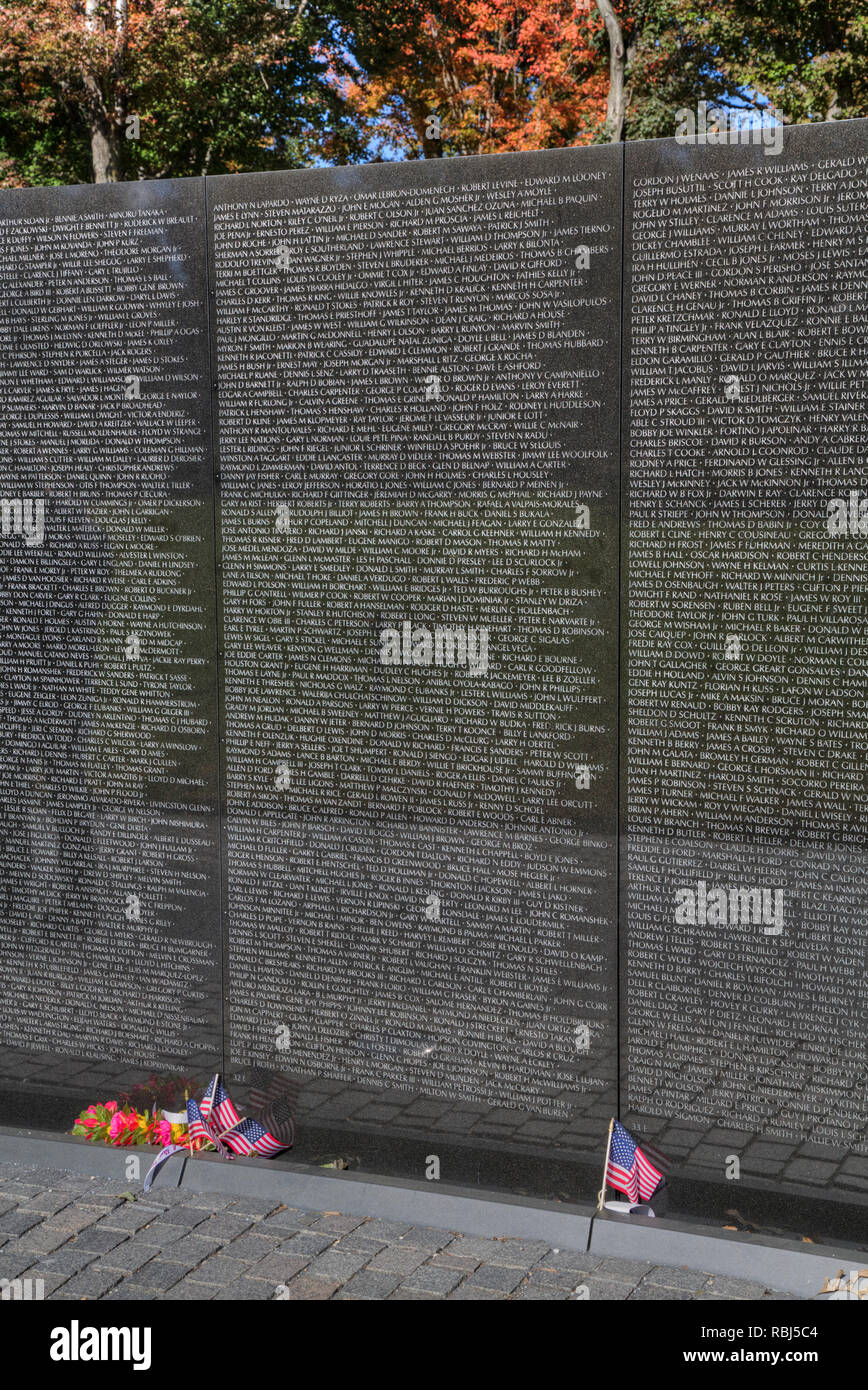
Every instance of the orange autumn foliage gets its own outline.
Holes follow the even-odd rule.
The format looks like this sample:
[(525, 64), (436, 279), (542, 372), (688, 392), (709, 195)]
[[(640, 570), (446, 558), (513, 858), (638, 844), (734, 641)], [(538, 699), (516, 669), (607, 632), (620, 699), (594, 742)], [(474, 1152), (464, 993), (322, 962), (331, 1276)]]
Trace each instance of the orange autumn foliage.
[[(319, 50), (330, 59), (329, 77), (367, 133), (372, 148), (387, 157), (398, 151), (412, 156), (483, 153), (589, 143), (602, 137), (608, 85), (608, 50), (602, 21), (593, 0), (443, 0), (440, 4), (410, 3), (400, 0), (357, 0), (351, 22), (338, 26)], [(433, 114), (441, 120), (441, 141), (429, 123)]]

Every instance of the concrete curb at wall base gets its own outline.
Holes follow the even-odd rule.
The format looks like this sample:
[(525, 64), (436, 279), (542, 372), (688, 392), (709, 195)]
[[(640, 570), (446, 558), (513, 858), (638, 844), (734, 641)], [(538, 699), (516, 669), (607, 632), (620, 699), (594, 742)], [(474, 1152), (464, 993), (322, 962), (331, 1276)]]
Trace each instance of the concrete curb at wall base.
[[(347, 1214), (404, 1221), (415, 1226), (431, 1226), (479, 1236), (507, 1236), (548, 1241), (553, 1247), (585, 1251), (588, 1245), (592, 1208), (436, 1184), (349, 1172), (331, 1172), (307, 1165), (252, 1159), (222, 1160), (218, 1155), (205, 1153), (188, 1160), (174, 1155), (156, 1178), (152, 1190), (157, 1193), (180, 1185), (182, 1191), (227, 1193), (268, 1198), (305, 1210), (338, 1210)], [(141, 1196), (141, 1181), (160, 1149), (143, 1146), (132, 1149), (92, 1145), (81, 1139), (0, 1128), (0, 1161), (46, 1166), (102, 1177), (116, 1177)], [(142, 1176), (137, 1182), (124, 1178), (124, 1162), (131, 1154), (142, 1157)]]
[(826, 1279), (868, 1264), (868, 1254), (854, 1249), (845, 1250), (770, 1237), (724, 1231), (710, 1233), (708, 1229), (667, 1220), (644, 1217), (622, 1217), (608, 1212), (594, 1217), (590, 1248), (593, 1254), (635, 1259), (729, 1276), (763, 1284), (775, 1291), (792, 1293), (808, 1300), (818, 1295)]
[[(805, 1245), (796, 1241), (721, 1231), (674, 1220), (595, 1214), (592, 1208), (434, 1184), (348, 1172), (328, 1172), (306, 1165), (250, 1159), (226, 1162), (213, 1154), (200, 1154), (190, 1161), (173, 1157), (154, 1182), (154, 1193), (178, 1186), (189, 1192), (218, 1192), (272, 1198), (288, 1206), (404, 1221), (417, 1226), (432, 1226), (473, 1235), (543, 1240), (554, 1248), (571, 1249), (730, 1276), (810, 1299), (817, 1295), (827, 1278), (868, 1264), (868, 1253), (852, 1249)], [(119, 1180), (141, 1192), (141, 1181), (126, 1180), (123, 1164), (132, 1153), (142, 1159), (142, 1177), (160, 1150), (152, 1148), (120, 1149), (91, 1145), (81, 1139), (0, 1128), (0, 1161), (54, 1168)]]

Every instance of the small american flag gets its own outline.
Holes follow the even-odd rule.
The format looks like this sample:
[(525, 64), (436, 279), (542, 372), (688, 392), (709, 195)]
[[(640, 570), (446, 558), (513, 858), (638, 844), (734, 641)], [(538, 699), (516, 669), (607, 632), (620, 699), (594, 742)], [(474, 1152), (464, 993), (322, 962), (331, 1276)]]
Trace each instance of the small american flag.
[(271, 1133), (288, 1147), (293, 1145), (295, 1134), (294, 1119), (299, 1097), (303, 1084), (300, 1080), (278, 1073), (266, 1072), (258, 1068), (254, 1070), (248, 1097), (250, 1114), (255, 1118)]
[(619, 1122), (615, 1121), (613, 1127), (605, 1180), (611, 1186), (624, 1193), (634, 1203), (641, 1199), (648, 1202), (664, 1174), (651, 1163), (630, 1134)]
[(672, 1159), (656, 1147), (646, 1138), (642, 1140), (643, 1150), (643, 1156), (655, 1167), (659, 1169), (664, 1176), (669, 1172), (672, 1167)]
[(219, 1073), (211, 1081), (199, 1106), (202, 1116), (218, 1133), (237, 1124), (241, 1118), (220, 1079)]
[(245, 1155), (256, 1154), (270, 1158), (289, 1146), (281, 1143), (253, 1117), (244, 1118), (235, 1128), (222, 1135), (222, 1141), (233, 1153)]
[(203, 1115), (200, 1106), (193, 1098), (187, 1100), (187, 1117), (188, 1133), (191, 1140), (196, 1141), (214, 1143), (214, 1138), (207, 1122)]
[[(268, 1112), (273, 1115), (277, 1132), (273, 1133), (253, 1117), (241, 1119), (217, 1074), (209, 1085), (201, 1102), (188, 1098), (186, 1110), (189, 1142), (210, 1143), (227, 1160), (234, 1154), (247, 1155), (256, 1154), (271, 1158), (293, 1145), (294, 1129), (289, 1098), (281, 1097), (270, 1106)], [(189, 1157), (193, 1148), (180, 1145), (170, 1145), (160, 1152), (146, 1175), (144, 1189), (148, 1192), (156, 1175), (168, 1158), (177, 1153)]]
[(294, 1103), (287, 1097), (281, 1097), (264, 1111), (254, 1117), (286, 1147), (292, 1147), (295, 1141)]
[(205, 1097), (198, 1104), (193, 1100), (187, 1101), (188, 1129), (192, 1139), (210, 1140), (219, 1152), (245, 1155), (256, 1154), (272, 1157), (290, 1147), (294, 1139), (294, 1127), (288, 1133), (273, 1134), (258, 1118), (250, 1117), (242, 1119), (217, 1074), (208, 1086)]
[(271, 1072), (257, 1067), (253, 1069), (248, 1098), (250, 1112), (256, 1115), (283, 1097), (289, 1098), (291, 1102), (297, 1103), (300, 1092), (303, 1088), (303, 1082), (297, 1078), (290, 1077), (284, 1074)]

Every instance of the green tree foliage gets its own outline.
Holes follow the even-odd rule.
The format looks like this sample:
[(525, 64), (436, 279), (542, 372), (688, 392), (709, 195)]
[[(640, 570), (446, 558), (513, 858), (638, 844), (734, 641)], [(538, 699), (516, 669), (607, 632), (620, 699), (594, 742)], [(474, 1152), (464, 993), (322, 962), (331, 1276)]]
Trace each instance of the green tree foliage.
[(868, 0), (776, 0), (770, 4), (734, 0), (728, 5), (709, 7), (707, 41), (710, 48), (721, 52), (721, 69), (733, 86), (755, 89), (794, 123), (858, 117), (868, 115)]
[[(339, 97), (323, 79), (325, 64), (313, 51), (341, 9), (318, 0), (292, 0), (292, 9), (277, 0), (7, 0), (0, 8), (0, 175), (6, 183), (48, 183), (176, 176), (302, 165), (311, 162), (327, 131), (341, 130), (347, 156), (355, 151), (352, 128), (344, 129)], [(131, 117), (138, 117), (138, 138), (131, 138)]]
[(628, 139), (671, 135), (675, 128), (675, 111), (704, 100), (713, 106), (774, 106), (788, 122), (806, 122), (868, 115), (868, 0), (631, 0), (622, 8), (627, 47), (627, 83), (630, 94), (626, 126)]
[[(597, 0), (0, 0), (0, 185), (177, 176), (399, 157), (420, 157), (588, 143), (619, 134), (622, 122), (606, 121), (616, 78), (624, 135), (630, 139), (672, 135), (678, 109), (698, 105), (772, 105), (792, 122), (868, 115), (868, 0), (615, 0), (599, 7)], [(625, 52), (610, 68), (610, 41), (600, 10), (618, 18)], [(430, 116), (441, 118), (442, 139), (431, 133)], [(132, 116), (138, 116), (138, 139), (127, 139)]]
[(713, 52), (709, 46), (706, 16), (711, 7), (703, 2), (691, 3), (687, 0), (633, 0), (625, 7), (622, 18), (626, 48), (627, 111), (624, 136), (629, 139), (644, 139), (671, 136), (676, 128), (676, 112), (682, 108), (695, 109), (699, 101), (704, 100), (714, 105), (723, 102), (727, 94), (727, 81), (720, 67), (720, 53)]

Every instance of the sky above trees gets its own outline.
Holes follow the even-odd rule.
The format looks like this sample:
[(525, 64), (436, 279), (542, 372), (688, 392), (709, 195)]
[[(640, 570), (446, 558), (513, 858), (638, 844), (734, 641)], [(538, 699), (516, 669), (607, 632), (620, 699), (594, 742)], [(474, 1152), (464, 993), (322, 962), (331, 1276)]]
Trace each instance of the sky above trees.
[[(868, 0), (500, 0), (105, 0), (0, 0), (0, 184), (7, 186), (163, 177), (527, 149), (674, 134), (677, 110), (700, 102), (773, 107), (789, 122), (868, 115)], [(620, 81), (617, 122), (607, 104), (614, 69)], [(620, 25), (624, 58), (611, 65), (613, 35)]]

